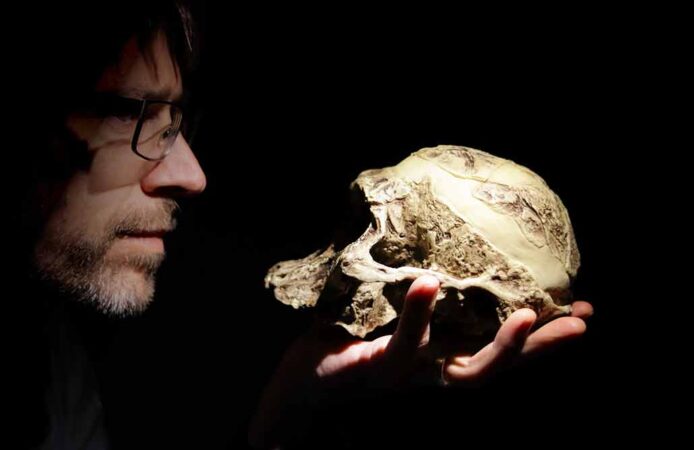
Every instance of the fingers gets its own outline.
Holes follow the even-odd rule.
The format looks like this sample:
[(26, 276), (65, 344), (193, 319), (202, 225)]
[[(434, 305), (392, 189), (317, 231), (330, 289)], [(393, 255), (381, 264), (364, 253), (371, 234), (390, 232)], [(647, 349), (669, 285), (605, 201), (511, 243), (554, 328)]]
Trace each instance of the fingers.
[(586, 319), (592, 316), (594, 312), (592, 305), (590, 303), (583, 301), (577, 301), (572, 303), (572, 317), (577, 317), (582, 319)]
[(546, 324), (529, 336), (522, 351), (523, 356), (533, 356), (555, 348), (563, 343), (574, 339), (584, 334), (586, 330), (586, 324), (581, 318), (575, 317), (561, 317)]
[(523, 350), (523, 355), (533, 356), (553, 349), (564, 343), (579, 337), (585, 333), (586, 329), (585, 320), (592, 316), (594, 312), (593, 306), (589, 303), (584, 301), (577, 301), (572, 304), (572, 312), (571, 317), (563, 317), (550, 322), (539, 329), (529, 337)]
[(564, 343), (580, 337), (586, 330), (586, 324), (581, 317), (589, 317), (593, 311), (592, 306), (586, 302), (575, 302), (574, 307), (574, 314), (578, 317), (563, 317), (549, 322), (528, 336), (528, 332), (536, 320), (535, 314), (530, 310), (524, 309), (514, 312), (499, 330), (493, 343), (489, 344), (473, 356), (462, 356), (449, 358), (443, 369), (443, 376), (446, 382), (453, 384), (478, 381), (484, 376), (512, 363), (519, 358), (526, 359), (554, 349)]
[(439, 281), (433, 276), (425, 275), (415, 280), (410, 287), (406, 295), (402, 313), (396, 330), (388, 344), (384, 355), (393, 370), (401, 370), (403, 366), (413, 359), (419, 347), (427, 343), (429, 338), (429, 325), (439, 287)]
[(420, 277), (413, 282), (406, 295), (402, 313), (396, 330), (391, 341), (391, 346), (403, 351), (414, 351), (428, 339), (429, 324), (439, 287), (439, 281), (434, 277), (429, 275)]
[(446, 381), (450, 383), (476, 381), (481, 377), (510, 364), (523, 350), (529, 332), (538, 317), (531, 309), (522, 309), (513, 313), (502, 325), (498, 331), (494, 341), (486, 346), (473, 356), (462, 356), (450, 358), (444, 365), (443, 374)]

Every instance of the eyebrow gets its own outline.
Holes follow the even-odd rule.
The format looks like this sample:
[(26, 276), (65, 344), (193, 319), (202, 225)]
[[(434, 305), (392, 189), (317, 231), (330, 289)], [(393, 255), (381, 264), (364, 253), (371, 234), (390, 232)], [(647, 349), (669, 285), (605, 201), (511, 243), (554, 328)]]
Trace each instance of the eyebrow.
[(130, 87), (119, 90), (119, 94), (128, 97), (141, 99), (164, 100), (168, 100), (178, 102), (182, 100), (184, 94), (179, 93), (175, 96), (170, 88), (165, 88), (154, 90), (138, 88), (139, 87)]

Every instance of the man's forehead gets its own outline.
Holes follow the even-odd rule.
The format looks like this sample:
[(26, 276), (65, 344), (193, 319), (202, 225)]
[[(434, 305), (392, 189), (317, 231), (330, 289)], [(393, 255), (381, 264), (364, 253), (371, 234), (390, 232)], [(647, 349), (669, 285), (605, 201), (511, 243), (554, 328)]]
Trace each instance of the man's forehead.
[(164, 35), (160, 33), (152, 41), (143, 53), (140, 49), (135, 38), (131, 39), (124, 47), (119, 61), (115, 66), (108, 67), (97, 84), (97, 91), (115, 92), (121, 95), (137, 98), (151, 98), (173, 100), (181, 99), (182, 93), (182, 86), (180, 73), (177, 65), (172, 59)]

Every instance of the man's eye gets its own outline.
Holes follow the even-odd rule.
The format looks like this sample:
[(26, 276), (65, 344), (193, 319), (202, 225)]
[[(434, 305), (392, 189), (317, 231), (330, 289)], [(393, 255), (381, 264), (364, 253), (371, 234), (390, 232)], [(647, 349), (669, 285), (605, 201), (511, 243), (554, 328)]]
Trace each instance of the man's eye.
[(163, 138), (165, 139), (169, 139), (174, 133), (174, 129), (170, 127), (166, 129), (162, 135)]

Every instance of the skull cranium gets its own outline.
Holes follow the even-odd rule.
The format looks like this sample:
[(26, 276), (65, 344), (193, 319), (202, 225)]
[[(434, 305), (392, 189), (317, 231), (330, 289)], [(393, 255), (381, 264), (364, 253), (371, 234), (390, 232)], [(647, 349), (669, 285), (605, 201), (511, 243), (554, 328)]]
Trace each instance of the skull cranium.
[[(456, 146), (440, 146), (420, 150), (393, 167), (363, 171), (350, 187), (368, 209), (370, 221), (366, 230), (354, 241), (342, 246), (334, 244), (303, 259), (280, 262), (271, 268), (265, 279), (267, 288), (272, 286), (277, 299), (296, 308), (316, 306), (350, 333), (362, 337), (397, 317), (407, 284), (420, 275), (431, 274), (439, 280), (441, 287), (434, 314), (436, 320), (461, 329), (466, 335), (480, 335), (495, 329), (515, 310), (528, 307), (536, 311), (541, 322), (570, 312), (570, 286), (579, 266), (579, 254), (568, 214), (561, 201), (538, 175), (515, 163), (475, 149)], [(492, 299), (492, 308), (483, 309), (480, 298)]]

